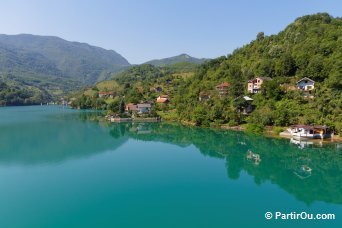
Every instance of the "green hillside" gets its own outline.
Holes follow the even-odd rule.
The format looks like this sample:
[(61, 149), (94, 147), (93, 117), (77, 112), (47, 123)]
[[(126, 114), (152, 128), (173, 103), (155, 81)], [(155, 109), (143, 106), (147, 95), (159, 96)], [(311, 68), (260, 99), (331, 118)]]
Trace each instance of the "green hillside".
[[(236, 50), (230, 55), (213, 60), (200, 66), (194, 77), (189, 80), (185, 81), (179, 93), (174, 100), (177, 110), (178, 118), (183, 120), (192, 121), (199, 125), (210, 125), (214, 123), (227, 123), (231, 125), (246, 123), (260, 128), (266, 125), (286, 126), (299, 123), (308, 124), (326, 124), (341, 130), (342, 116), (342, 19), (332, 17), (324, 13), (301, 17), (296, 20), (277, 35), (266, 36), (262, 33), (258, 34), (256, 39), (249, 44)], [(240, 97), (247, 94), (247, 81), (258, 76), (271, 77), (273, 80), (263, 84), (261, 94), (248, 95), (254, 99), (253, 104), (256, 108), (250, 116), (241, 115), (241, 111), (246, 104)], [(313, 99), (307, 99), (297, 90), (290, 90), (295, 86), (295, 82), (304, 77), (308, 77), (316, 81)], [(215, 97), (205, 102), (200, 102), (198, 97), (201, 92), (213, 90), (216, 85), (226, 81), (230, 83), (229, 93), (223, 97)]]
[[(169, 94), (173, 94), (177, 91), (176, 87), (186, 78), (192, 77), (195, 66), (189, 63), (179, 63), (164, 67), (157, 67), (149, 64), (145, 64), (134, 66), (116, 75), (114, 79), (100, 82), (77, 93), (70, 96), (72, 98), (77, 98), (72, 104), (73, 107), (89, 109), (87, 108), (106, 109), (113, 111), (117, 110), (119, 105), (122, 100), (126, 103), (133, 103), (153, 101), (162, 93)], [(111, 91), (115, 93), (115, 98), (99, 98), (98, 93), (102, 91)]]
[[(182, 72), (179, 68), (173, 72), (165, 68), (155, 67), (151, 65), (143, 65), (132, 68), (118, 75), (115, 80), (121, 87), (121, 92), (116, 94), (116, 101), (133, 102), (155, 101), (157, 95), (166, 94), (170, 96), (170, 103), (162, 106), (158, 104), (154, 105), (158, 114), (167, 119), (176, 120), (202, 126), (229, 126), (244, 125), (249, 131), (262, 132), (265, 126), (288, 126), (292, 124), (325, 124), (342, 133), (342, 18), (334, 18), (327, 14), (323, 13), (301, 17), (297, 19), (278, 34), (267, 36), (261, 31), (252, 42), (236, 50), (232, 54), (208, 61), (202, 64), (194, 69)], [(305, 76), (315, 81), (315, 87), (310, 96), (304, 96), (303, 92), (296, 88), (296, 82)], [(247, 81), (258, 77), (271, 78), (263, 83), (258, 94), (250, 94), (247, 90)], [(229, 86), (222, 94), (215, 86), (225, 82)], [(95, 96), (91, 101), (83, 97), (83, 102), (87, 100), (88, 108), (94, 106), (98, 100)], [(115, 105), (105, 105), (100, 107), (112, 110), (119, 110)], [(253, 101), (246, 101), (243, 96), (250, 96)], [(248, 107), (254, 108), (252, 112), (246, 113)], [(161, 87), (162, 91), (153, 91), (157, 87)], [(82, 106), (82, 100), (77, 105)]]

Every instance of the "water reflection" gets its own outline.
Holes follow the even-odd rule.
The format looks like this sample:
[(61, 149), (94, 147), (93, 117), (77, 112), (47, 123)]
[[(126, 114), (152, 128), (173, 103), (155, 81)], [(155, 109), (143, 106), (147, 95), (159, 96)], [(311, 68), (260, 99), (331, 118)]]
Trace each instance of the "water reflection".
[[(240, 132), (184, 127), (176, 124), (158, 123), (123, 123), (111, 124), (99, 121), (100, 113), (84, 112), (75, 112), (71, 110), (66, 110), (57, 114), (53, 112), (48, 115), (42, 115), (37, 120), (36, 113), (33, 121), (28, 121), (28, 115), (26, 112), (26, 121), (11, 121), (10, 125), (6, 121), (0, 122), (0, 164), (5, 165), (17, 164), (34, 165), (44, 163), (62, 162), (74, 158), (79, 158), (94, 155), (109, 150), (114, 150), (124, 144), (130, 139), (149, 142), (153, 141), (174, 144), (180, 147), (195, 146), (202, 155), (218, 158), (224, 160), (228, 178), (235, 180), (239, 179), (242, 172), (254, 177), (254, 181), (258, 185), (265, 182), (272, 182), (296, 197), (296, 198), (309, 204), (315, 201), (322, 201), (331, 203), (342, 204), (342, 190), (340, 185), (342, 181), (342, 154), (341, 147), (336, 144), (327, 144), (323, 146), (312, 146), (308, 144), (294, 143), (284, 139), (272, 139), (259, 136), (248, 135)], [(20, 118), (21, 114), (12, 113), (13, 119)]]
[(76, 112), (72, 110), (66, 110), (57, 114), (55, 109), (52, 113), (40, 114), (34, 113), (31, 120), (31, 113), (26, 113), (26, 117), (19, 112), (13, 112), (12, 115), (14, 119), (18, 118), (24, 121), (12, 121), (9, 123), (0, 123), (0, 164), (11, 165), (21, 164), (30, 165), (49, 163), (58, 163), (71, 159), (85, 157), (97, 154), (110, 149), (113, 150), (126, 142), (129, 137), (122, 134), (114, 139), (110, 129), (107, 123), (99, 124), (96, 122), (102, 114), (94, 112)]
[[(333, 203), (342, 204), (342, 190), (340, 186), (342, 179), (341, 173), (342, 169), (342, 151), (336, 148), (336, 144), (327, 144), (318, 147), (312, 146), (303, 150), (295, 144), (290, 143), (288, 139), (272, 139), (259, 136), (248, 135), (240, 132), (234, 132), (196, 128), (184, 127), (179, 125), (165, 124), (143, 124), (125, 124), (126, 132), (130, 138), (146, 141), (155, 141), (175, 144), (182, 147), (190, 145), (196, 146), (203, 155), (224, 159), (226, 164), (227, 174), (230, 179), (239, 179), (241, 172), (244, 171), (253, 176), (256, 184), (260, 184), (267, 181), (274, 183), (293, 195), (298, 199), (309, 204), (315, 201), (323, 201)], [(121, 126), (119, 125), (113, 125), (113, 128)]]

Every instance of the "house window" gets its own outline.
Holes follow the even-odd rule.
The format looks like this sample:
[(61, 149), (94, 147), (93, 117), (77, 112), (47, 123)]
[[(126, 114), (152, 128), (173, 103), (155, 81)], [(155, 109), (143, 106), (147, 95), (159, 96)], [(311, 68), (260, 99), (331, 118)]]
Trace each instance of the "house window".
[(306, 80), (303, 82), (308, 83), (308, 81)]

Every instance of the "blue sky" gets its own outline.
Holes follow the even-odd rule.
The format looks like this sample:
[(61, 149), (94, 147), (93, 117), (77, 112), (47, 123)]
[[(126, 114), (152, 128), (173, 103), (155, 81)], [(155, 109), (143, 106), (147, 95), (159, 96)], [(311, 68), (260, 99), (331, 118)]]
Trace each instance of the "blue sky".
[(259, 31), (263, 31), (268, 35), (277, 33), (299, 16), (321, 12), (327, 12), (333, 16), (342, 17), (342, 0), (336, 0), (196, 0), (110, 0), (90, 0), (86, 1), (74, 0), (14, 0), (8, 1), (0, 0), (0, 34), (13, 34), (28, 33), (38, 35), (49, 35), (58, 36), (67, 40), (84, 42), (107, 49), (115, 50), (126, 58), (131, 63), (141, 63), (152, 59), (168, 57), (184, 53), (197, 57), (203, 57), (212, 58), (229, 54), (235, 49), (251, 41)]

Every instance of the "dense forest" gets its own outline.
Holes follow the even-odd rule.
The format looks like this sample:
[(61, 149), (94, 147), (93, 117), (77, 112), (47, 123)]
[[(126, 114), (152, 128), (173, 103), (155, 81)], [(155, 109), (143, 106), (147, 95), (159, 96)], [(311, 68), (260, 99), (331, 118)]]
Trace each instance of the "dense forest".
[(0, 82), (0, 106), (5, 106), (26, 105), (34, 105), (39, 104), (42, 102), (47, 102), (51, 101), (51, 97), (46, 91), (33, 87), (23, 87), (16, 85), (9, 85), (3, 82)]
[[(82, 93), (74, 104), (82, 108), (100, 108), (112, 110), (117, 110), (116, 106), (120, 103), (153, 101), (158, 95), (165, 94), (170, 95), (170, 103), (166, 105), (155, 105), (157, 113), (167, 119), (182, 121), (201, 126), (224, 125), (234, 126), (244, 124), (249, 131), (262, 132), (265, 126), (288, 126), (294, 124), (325, 124), (340, 132), (342, 131), (342, 19), (332, 17), (325, 13), (300, 17), (277, 35), (266, 36), (261, 31), (252, 42), (236, 50), (232, 54), (208, 61), (193, 69), (189, 69), (182, 72), (181, 68), (165, 68), (148, 65), (137, 66), (121, 74), (114, 80), (102, 83), (115, 85), (101, 88), (101, 83), (91, 89), (95, 93)], [(316, 82), (312, 97), (306, 97), (300, 90), (296, 89), (296, 82), (305, 76)], [(251, 94), (247, 92), (247, 81), (257, 77), (266, 77), (271, 79), (264, 82), (259, 93)], [(104, 89), (116, 91), (115, 103), (109, 100), (103, 100), (99, 102), (95, 92)], [(218, 92), (215, 86), (225, 82), (230, 86), (224, 94)], [(243, 112), (251, 104), (254, 110), (248, 114)], [(254, 101), (250, 104), (243, 98), (246, 94)], [(200, 99), (202, 94), (206, 94), (206, 99)], [(157, 87), (163, 88), (158, 91), (152, 89)]]

